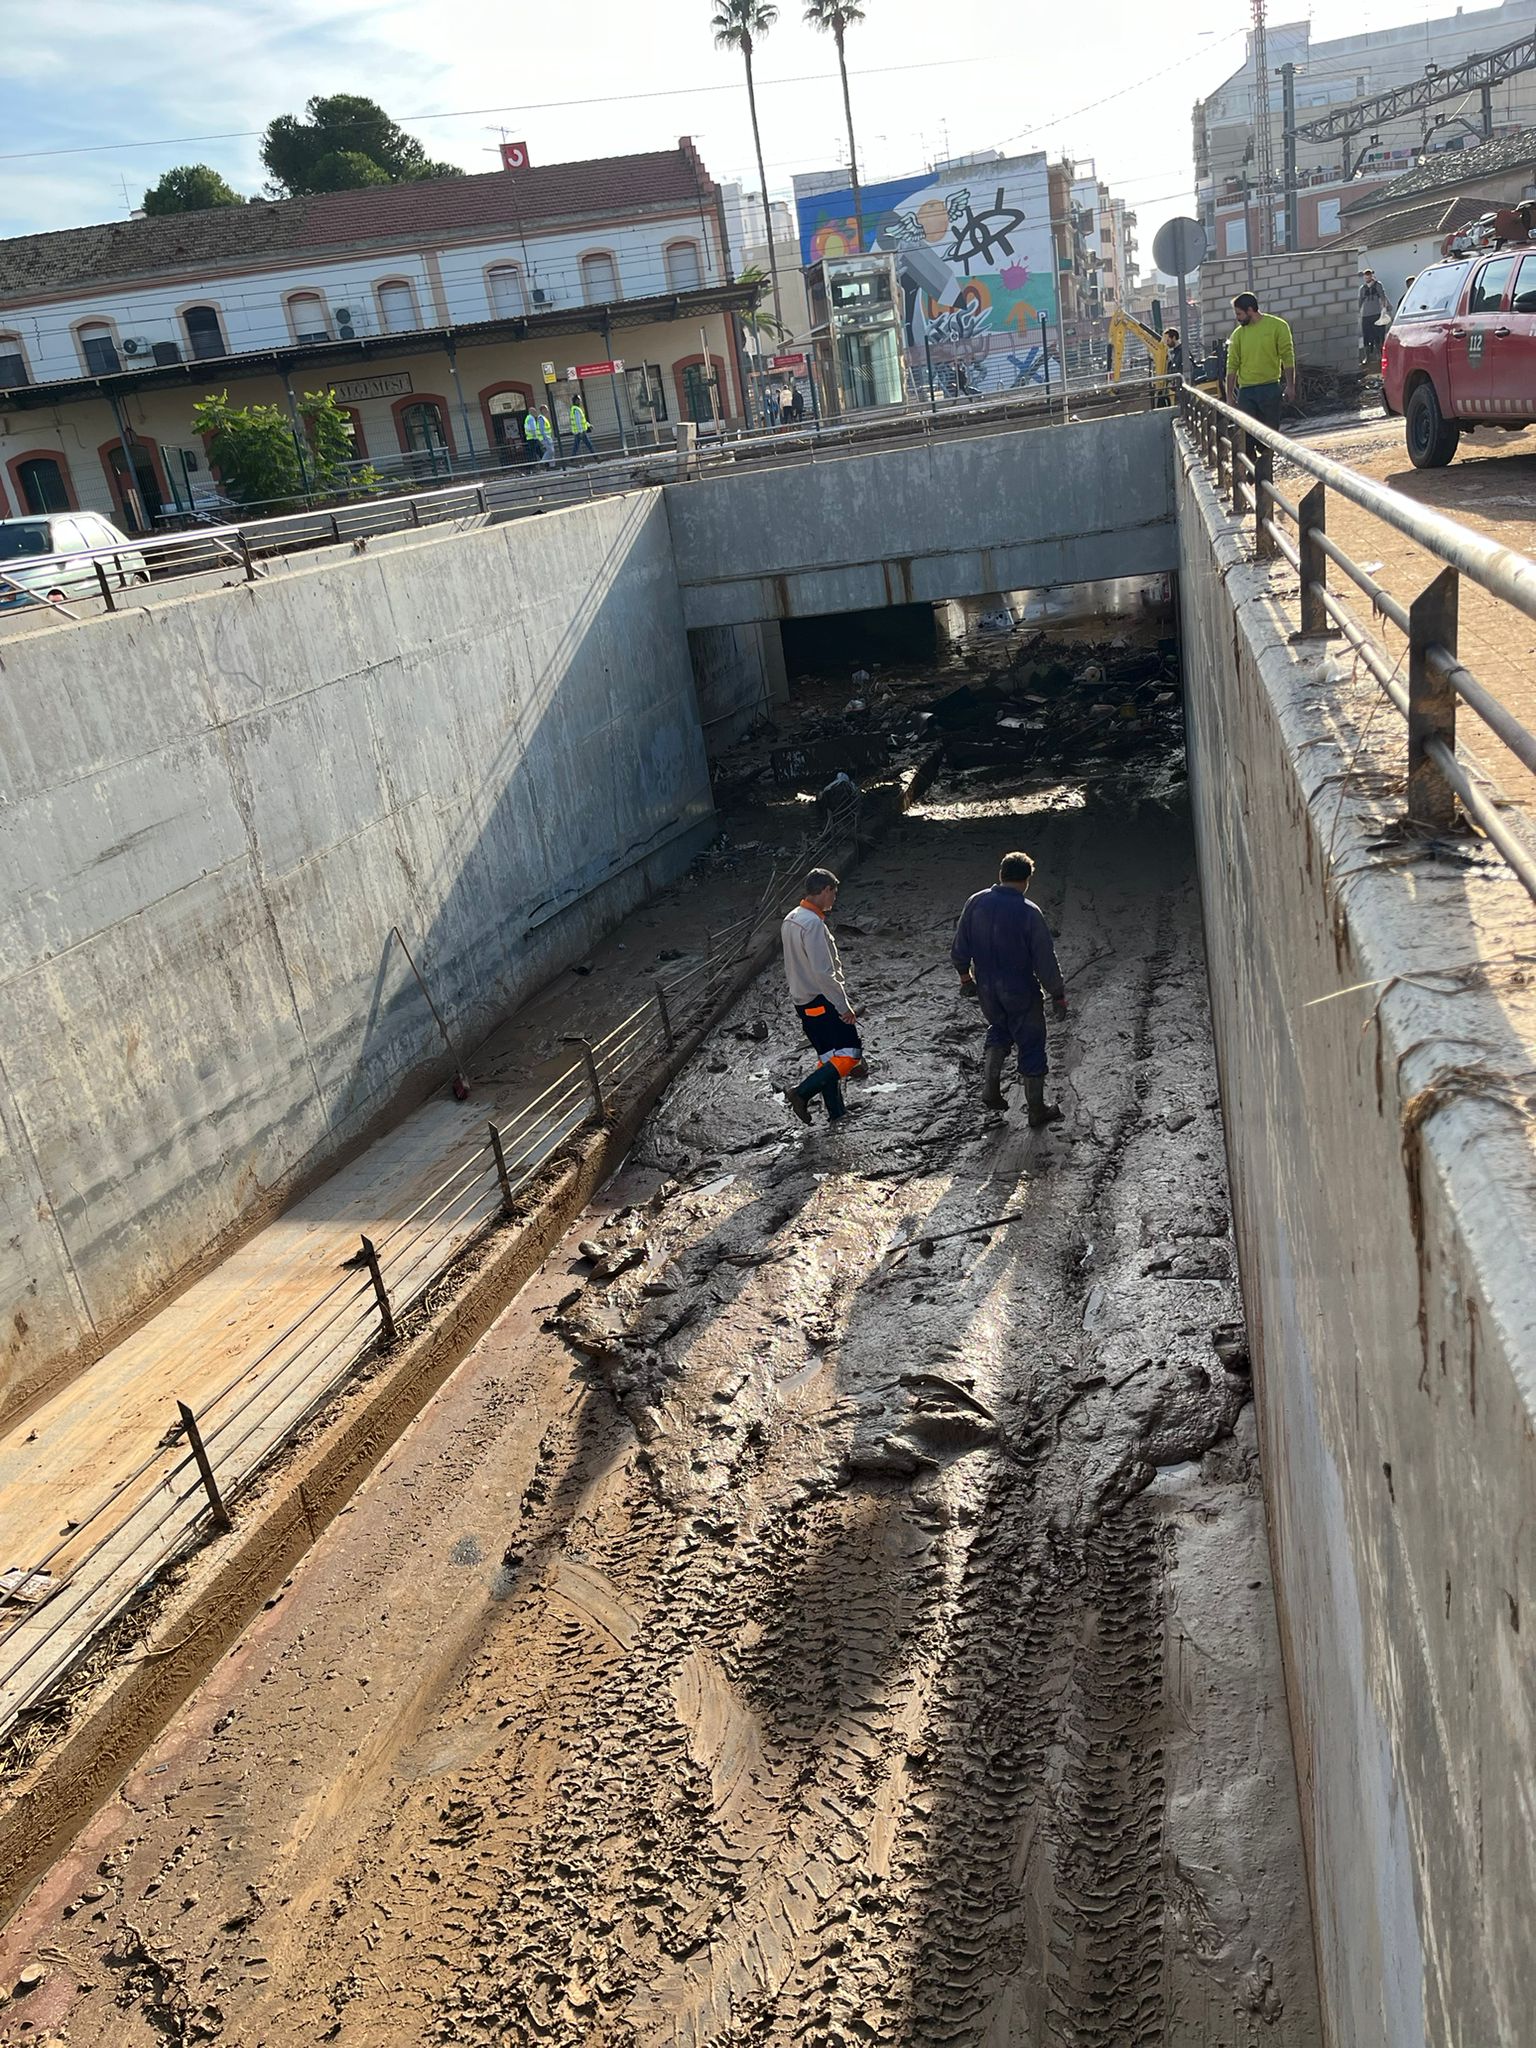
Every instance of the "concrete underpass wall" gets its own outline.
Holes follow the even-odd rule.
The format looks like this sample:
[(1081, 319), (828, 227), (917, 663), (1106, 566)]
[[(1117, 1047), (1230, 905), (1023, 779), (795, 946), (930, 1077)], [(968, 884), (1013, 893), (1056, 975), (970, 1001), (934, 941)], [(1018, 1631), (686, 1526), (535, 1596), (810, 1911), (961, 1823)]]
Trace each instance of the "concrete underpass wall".
[(777, 623), (697, 628), (687, 633), (706, 744), (711, 754), (729, 746), (789, 696), (783, 645)]
[(1172, 489), (1170, 412), (1119, 415), (1060, 426), (936, 439), (925, 445), (718, 476), (665, 487), (688, 626), (698, 628), (803, 617), (1172, 570), (1177, 558)]
[(690, 857), (713, 827), (708, 775), (666, 516), (652, 492), (343, 562), (8, 642), (0, 650), (0, 1294), (4, 1304), (4, 1393), (20, 1399), (67, 1355), (93, 1352), (218, 1239), (252, 1221), (445, 1071), (441, 1043), (389, 928), (399, 923), (461, 1042), (475, 1037)]
[(1265, 595), (1269, 575), (1244, 562), (1203, 482), (1180, 477), (1181, 583), (1191, 754), (1211, 983), (1244, 1290), (1254, 1348), (1267, 1495), (1314, 1898), (1323, 1995), (1338, 2048), (1466, 2047), (1528, 2039), (1536, 1995), (1536, 1945), (1531, 1939), (1536, 1723), (1531, 1641), (1536, 1602), (1536, 1190), (1531, 1141), (1530, 998), (1497, 964), (1532, 932), (1532, 904), (1501, 866), (1408, 860), (1380, 831), (1401, 798), (1405, 728), (1370, 682), (1325, 681), (1317, 642), (1299, 656)]

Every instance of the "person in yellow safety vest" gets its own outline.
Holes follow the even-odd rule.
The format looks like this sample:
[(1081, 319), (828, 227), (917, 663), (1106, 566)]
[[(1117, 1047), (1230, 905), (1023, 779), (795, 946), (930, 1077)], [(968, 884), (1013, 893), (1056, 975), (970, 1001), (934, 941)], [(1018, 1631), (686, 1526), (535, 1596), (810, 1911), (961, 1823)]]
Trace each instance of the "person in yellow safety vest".
[(569, 410), (569, 426), (573, 439), (572, 454), (596, 454), (591, 437), (589, 420), (579, 399), (572, 399)]
[(542, 443), (539, 429), (537, 413), (530, 407), (523, 415), (522, 430), (525, 446), (525, 453), (528, 460), (537, 461), (542, 460)]

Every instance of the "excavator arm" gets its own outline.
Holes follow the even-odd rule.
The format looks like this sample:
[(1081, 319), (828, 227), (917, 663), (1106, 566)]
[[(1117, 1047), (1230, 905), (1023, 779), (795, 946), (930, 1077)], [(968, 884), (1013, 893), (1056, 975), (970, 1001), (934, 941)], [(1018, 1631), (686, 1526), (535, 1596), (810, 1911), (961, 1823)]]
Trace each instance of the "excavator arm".
[(1160, 379), (1167, 375), (1168, 345), (1162, 337), (1117, 307), (1111, 309), (1109, 317), (1109, 335), (1111, 346), (1110, 380), (1117, 383), (1122, 375), (1127, 340), (1132, 336), (1140, 339), (1150, 355), (1153, 374)]

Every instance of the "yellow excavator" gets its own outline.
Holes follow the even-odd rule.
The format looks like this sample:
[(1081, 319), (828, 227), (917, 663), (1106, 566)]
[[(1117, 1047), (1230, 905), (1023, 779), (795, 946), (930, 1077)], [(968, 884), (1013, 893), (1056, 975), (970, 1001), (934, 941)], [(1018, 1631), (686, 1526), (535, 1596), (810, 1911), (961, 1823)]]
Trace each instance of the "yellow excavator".
[(1124, 368), (1126, 344), (1133, 336), (1143, 343), (1150, 357), (1153, 377), (1161, 381), (1167, 377), (1168, 345), (1165, 339), (1118, 307), (1113, 307), (1109, 313), (1110, 381), (1119, 382)]
[[(1133, 337), (1140, 340), (1149, 354), (1151, 374), (1161, 393), (1168, 392), (1168, 365), (1169, 347), (1166, 339), (1118, 307), (1113, 307), (1109, 313), (1110, 381), (1119, 382), (1124, 369), (1127, 342)], [(1219, 394), (1219, 381), (1190, 379), (1202, 390)]]

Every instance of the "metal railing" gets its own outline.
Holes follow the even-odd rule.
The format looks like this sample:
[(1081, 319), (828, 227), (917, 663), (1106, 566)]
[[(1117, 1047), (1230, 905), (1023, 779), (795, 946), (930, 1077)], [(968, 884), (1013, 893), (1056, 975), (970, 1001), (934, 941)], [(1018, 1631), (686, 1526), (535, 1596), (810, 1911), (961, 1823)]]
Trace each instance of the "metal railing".
[[(211, 1531), (230, 1527), (230, 1508), (326, 1403), (373, 1358), (400, 1340), (408, 1320), (487, 1234), (515, 1215), (518, 1196), (579, 1132), (602, 1123), (718, 1004), (769, 920), (784, 907), (786, 869), (775, 866), (751, 911), (707, 934), (702, 957), (654, 979), (651, 994), (600, 1038), (566, 1040), (576, 1051), (555, 1078), (503, 1122), (489, 1121), (485, 1137), (377, 1241), (365, 1236), (332, 1285), (195, 1408), (182, 1401), (155, 1447), (25, 1569), (57, 1579), (28, 1604), (0, 1608), (0, 1739), (59, 1687), (109, 1628), (163, 1572)], [(827, 825), (793, 864), (803, 872), (859, 823), (857, 804)]]
[[(1536, 562), (1330, 459), (1226, 404), (1185, 385), (1179, 394), (1184, 428), (1238, 517), (1251, 517), (1256, 558), (1288, 562), (1300, 581), (1300, 637), (1324, 637), (1332, 626), (1349, 645), (1407, 723), (1406, 815), (1411, 824), (1433, 835), (1454, 826), (1457, 803), (1503, 857), (1530, 894), (1536, 898), (1536, 852), (1510, 821), (1499, 791), (1457, 755), (1457, 707), (1464, 704), (1524, 767), (1536, 773), (1536, 738), (1460, 660), (1457, 647), (1459, 579), (1465, 577), (1532, 620), (1536, 620)], [(1446, 566), (1406, 605), (1349, 555), (1327, 532), (1327, 496), (1330, 491), (1378, 517)], [(1330, 562), (1369, 599), (1374, 612), (1390, 621), (1406, 640), (1407, 670), (1357, 618), (1327, 581)], [(1274, 482), (1275, 456), (1316, 480), (1295, 503)]]
[(229, 568), (251, 583), (261, 578), (263, 562), (287, 554), (496, 513), (529, 516), (640, 489), (727, 472), (744, 463), (785, 466), (837, 459), (881, 446), (1059, 418), (1078, 407), (1091, 411), (1141, 409), (1154, 398), (1150, 379), (1130, 376), (1118, 383), (1093, 379), (954, 403), (912, 405), (794, 428), (724, 430), (698, 443), (685, 457), (676, 446), (471, 471), (469, 480), (435, 489), (369, 495), (251, 520), (189, 525), (159, 534), (126, 536), (122, 544), (58, 555), (30, 556), (0, 566), (0, 617), (20, 606), (74, 620), (81, 601), (113, 611), (135, 605), (138, 586)]

